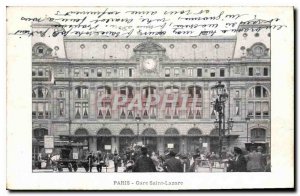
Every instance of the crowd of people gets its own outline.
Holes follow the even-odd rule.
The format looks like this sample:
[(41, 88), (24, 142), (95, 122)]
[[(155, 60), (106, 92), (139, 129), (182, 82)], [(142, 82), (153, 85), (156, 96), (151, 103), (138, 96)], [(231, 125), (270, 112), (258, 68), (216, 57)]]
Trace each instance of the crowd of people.
[[(193, 154), (187, 153), (177, 153), (171, 149), (166, 150), (163, 154), (160, 154), (151, 150), (144, 146), (136, 146), (133, 148), (128, 148), (119, 155), (116, 151), (113, 153), (99, 151), (95, 152), (88, 152), (81, 165), (85, 168), (86, 172), (91, 172), (95, 166), (98, 172), (102, 172), (102, 168), (114, 168), (113, 172), (197, 172), (199, 167), (204, 167), (212, 169), (217, 167), (222, 168), (227, 172), (271, 172), (270, 154), (263, 154), (263, 149), (261, 146), (257, 147), (251, 146), (249, 152), (238, 147), (234, 147), (232, 151), (222, 152), (221, 157), (217, 154), (213, 152), (201, 151), (197, 148)], [(77, 171), (77, 165), (73, 163), (72, 168), (75, 165)]]
[(116, 152), (112, 158), (114, 164), (115, 172), (118, 172), (118, 166), (120, 166), (120, 161), (125, 168), (123, 172), (195, 172), (197, 167), (201, 167), (205, 162), (207, 167), (215, 167), (216, 163), (220, 165), (223, 164), (223, 169), (225, 165), (226, 172), (271, 172), (270, 155), (263, 153), (263, 148), (259, 146), (257, 148), (253, 146), (251, 147), (249, 152), (242, 149), (238, 147), (234, 147), (232, 152), (225, 152), (224, 156), (220, 159), (219, 155), (213, 152), (201, 152), (198, 148), (193, 155), (189, 154), (176, 153), (172, 150), (167, 150), (164, 154), (160, 155), (152, 151), (148, 151), (147, 147), (143, 146), (134, 150), (128, 150), (123, 154), (119, 156)]

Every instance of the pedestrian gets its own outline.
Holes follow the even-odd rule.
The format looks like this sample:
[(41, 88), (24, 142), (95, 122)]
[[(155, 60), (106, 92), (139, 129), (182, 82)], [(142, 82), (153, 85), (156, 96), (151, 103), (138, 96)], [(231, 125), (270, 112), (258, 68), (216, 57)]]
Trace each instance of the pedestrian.
[(87, 158), (89, 170), (87, 171), (92, 172), (93, 162), (94, 162), (94, 158), (92, 154), (92, 152), (90, 152)]
[(118, 172), (118, 164), (120, 160), (120, 158), (117, 152), (115, 151), (113, 159), (114, 165), (114, 172)]
[(247, 170), (247, 163), (245, 158), (241, 149), (237, 147), (234, 147), (234, 154), (235, 156), (233, 162), (233, 172), (246, 172)]
[(164, 170), (164, 171), (169, 172), (183, 172), (183, 166), (180, 160), (175, 158), (176, 154), (175, 152), (171, 150), (168, 155), (170, 158), (165, 162), (163, 166)]
[(104, 158), (103, 160), (104, 156), (102, 156), (102, 152), (100, 150), (97, 155), (97, 164), (96, 168), (97, 166), (97, 171), (100, 172), (102, 172), (102, 168), (104, 164)]
[(132, 171), (135, 172), (156, 172), (156, 168), (151, 158), (147, 156), (148, 151), (146, 147), (142, 146), (141, 149), (141, 155), (137, 158)]
[(256, 152), (256, 148), (253, 146), (251, 146), (250, 149), (250, 153), (247, 155), (245, 157), (247, 161), (247, 171), (250, 172), (262, 172), (264, 171), (263, 160), (263, 156), (260, 152)]

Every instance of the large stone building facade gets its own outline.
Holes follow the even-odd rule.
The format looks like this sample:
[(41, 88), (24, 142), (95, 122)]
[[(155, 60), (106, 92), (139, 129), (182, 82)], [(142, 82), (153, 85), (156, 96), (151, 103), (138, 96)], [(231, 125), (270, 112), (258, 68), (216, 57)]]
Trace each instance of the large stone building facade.
[[(212, 104), (215, 98), (212, 88), (219, 80), (224, 84), (229, 95), (225, 108), (225, 119), (231, 118), (234, 122), (232, 130), (227, 130), (223, 140), (223, 148), (230, 148), (234, 146), (244, 147), (251, 143), (263, 146), (266, 151), (270, 151), (271, 122), (271, 71), (270, 30), (266, 28), (256, 32), (239, 32), (234, 36), (211, 37), (199, 38), (173, 37), (97, 38), (68, 37), (56, 36), (33, 37), (32, 42), (32, 132), (35, 145), (34, 154), (41, 151), (43, 147), (43, 135), (55, 135), (55, 147), (59, 148), (64, 145), (66, 141), (71, 141), (75, 151), (87, 150), (92, 151), (105, 151), (122, 153), (128, 146), (138, 141), (146, 145), (151, 149), (161, 153), (168, 148), (173, 148), (177, 151), (193, 153), (197, 147), (212, 152), (218, 152), (219, 144), (218, 131), (215, 127), (214, 122), (217, 116)], [(45, 21), (44, 23), (33, 24), (33, 28), (40, 30), (51, 27), (54, 23)], [(164, 104), (147, 104), (149, 99), (155, 99), (157, 94)], [(255, 25), (255, 21), (250, 21), (238, 27)], [(259, 24), (266, 27), (270, 24)], [(183, 102), (187, 107), (182, 107)], [(51, 33), (51, 28), (47, 33)]]

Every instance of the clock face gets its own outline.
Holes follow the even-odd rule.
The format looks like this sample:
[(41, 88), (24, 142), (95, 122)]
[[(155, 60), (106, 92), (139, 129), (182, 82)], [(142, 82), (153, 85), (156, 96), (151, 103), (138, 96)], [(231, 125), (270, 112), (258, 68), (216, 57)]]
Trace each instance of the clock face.
[(148, 58), (150, 59), (145, 59), (143, 63), (144, 68), (148, 70), (153, 70), (156, 66), (156, 61), (154, 59)]

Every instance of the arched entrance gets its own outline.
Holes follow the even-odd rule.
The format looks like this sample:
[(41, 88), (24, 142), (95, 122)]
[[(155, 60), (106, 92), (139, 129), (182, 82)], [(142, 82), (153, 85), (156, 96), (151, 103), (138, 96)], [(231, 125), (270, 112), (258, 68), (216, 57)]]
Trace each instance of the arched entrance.
[(106, 152), (104, 151), (109, 152), (111, 151), (111, 131), (109, 129), (105, 128), (101, 128), (97, 133), (97, 151)]
[(76, 154), (78, 155), (74, 157), (73, 158), (79, 157), (77, 158), (81, 159), (85, 159), (88, 153), (89, 149), (89, 135), (87, 130), (83, 128), (80, 128), (76, 130), (74, 135), (72, 139), (74, 144), (75, 144), (75, 147), (72, 148), (73, 152), (73, 157), (75, 153)]
[(202, 141), (200, 141), (200, 138), (202, 134), (201, 130), (200, 130), (197, 128), (193, 128), (189, 130), (187, 136), (187, 151), (191, 153), (194, 153), (196, 150), (197, 149), (201, 150), (202, 146), (201, 147)]
[(142, 133), (142, 137), (143, 143), (148, 149), (148, 152), (154, 152), (152, 151), (156, 152), (157, 150), (157, 135), (155, 130), (151, 128), (149, 128), (145, 129)]
[(250, 150), (250, 146), (253, 146), (257, 148), (259, 146), (260, 146), (264, 149), (263, 150), (264, 153), (269, 152), (269, 145), (266, 141), (266, 130), (263, 128), (254, 128), (250, 130), (250, 139), (251, 143), (246, 143), (245, 146), (248, 151)]
[(180, 144), (180, 136), (178, 130), (174, 128), (169, 128), (165, 133), (164, 144), (164, 148), (166, 149), (170, 149), (176, 152), (179, 152)]
[(119, 152), (124, 152), (125, 154), (126, 149), (132, 145), (134, 141), (135, 137), (134, 139), (134, 133), (131, 129), (127, 128), (126, 128), (122, 130), (121, 130), (120, 134), (119, 143)]

